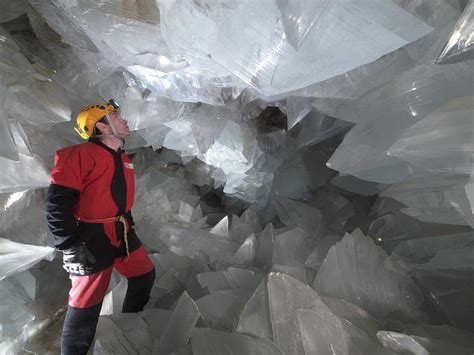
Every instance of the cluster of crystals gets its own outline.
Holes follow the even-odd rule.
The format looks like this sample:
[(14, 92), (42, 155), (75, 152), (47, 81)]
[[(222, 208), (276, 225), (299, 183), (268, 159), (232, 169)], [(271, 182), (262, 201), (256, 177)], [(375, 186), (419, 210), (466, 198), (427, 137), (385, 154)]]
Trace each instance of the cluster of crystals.
[(472, 353), (472, 336), (474, 248), (474, 60), (474, 1), (454, 0), (264, 0), (258, 1), (156, 0), (0, 0), (0, 309), (0, 353), (11, 354), (24, 350), (43, 354), (56, 348), (69, 282), (48, 242), (42, 204), (56, 149), (81, 142), (73, 133), (71, 119), (85, 104), (114, 97), (133, 131), (125, 146), (133, 155), (137, 179), (136, 203), (133, 211), (139, 236), (149, 250), (158, 274), (147, 309), (139, 314), (119, 314), (127, 283), (116, 274), (104, 303), (93, 350), (95, 354), (159, 354), (180, 353), (209, 354), (273, 354)]

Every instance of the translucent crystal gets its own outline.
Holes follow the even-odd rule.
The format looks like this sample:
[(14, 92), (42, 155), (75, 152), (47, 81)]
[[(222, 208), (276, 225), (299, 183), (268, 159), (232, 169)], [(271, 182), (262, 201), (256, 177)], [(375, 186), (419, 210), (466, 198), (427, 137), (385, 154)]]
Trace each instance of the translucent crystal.
[(126, 338), (120, 329), (112, 320), (109, 316), (103, 316), (99, 318), (96, 332), (95, 339), (92, 349), (93, 354), (102, 355), (113, 353), (120, 354), (139, 354), (137, 352)]
[(302, 353), (303, 349), (303, 342), (301, 332), (298, 325), (296, 310), (300, 309), (305, 310), (312, 310), (316, 311), (322, 309), (329, 312), (328, 308), (321, 300), (317, 293), (308, 286), (297, 280), (289, 276), (279, 273), (270, 273), (258, 288), (248, 302), (241, 314), (237, 328), (238, 332), (250, 334), (259, 337), (272, 338), (284, 354), (293, 354)]
[(205, 325), (210, 328), (231, 331), (233, 330), (234, 323), (237, 323), (237, 319), (248, 300), (251, 295), (251, 292), (238, 289), (233, 289), (229, 290), (226, 290), (214, 292), (197, 300), (196, 302)]
[(276, 236), (275, 239), (273, 251), (273, 263), (292, 266), (299, 266), (303, 265), (306, 259), (308, 251), (306, 247), (309, 242), (305, 239), (310, 239), (311, 234), (300, 228), (295, 228)]
[(317, 269), (321, 266), (330, 248), (335, 244), (341, 240), (341, 237), (337, 235), (328, 235), (321, 238), (316, 242), (316, 246), (312, 253), (310, 254), (305, 262), (305, 265)]
[[(474, 99), (471, 95), (451, 100), (438, 109), (417, 122), (403, 133), (389, 149), (388, 153), (392, 156), (405, 160), (415, 165), (420, 166), (435, 174), (443, 173), (454, 174), (469, 174), (474, 171), (474, 162), (472, 161), (473, 141), (472, 119), (474, 112)], [(435, 129), (437, 133), (433, 135)]]
[(257, 246), (257, 242), (254, 234), (250, 235), (242, 244), (235, 254), (230, 258), (229, 262), (232, 264), (246, 266), (250, 267), (253, 266)]
[(153, 349), (153, 354), (168, 354), (183, 347), (186, 344), (197, 321), (200, 316), (198, 308), (194, 301), (190, 298), (186, 292), (184, 292), (177, 303), (169, 322), (159, 341), (155, 342)]
[[(403, 73), (394, 80), (360, 99), (355, 105), (348, 105), (346, 109), (347, 116), (358, 117), (363, 112), (364, 120), (353, 128), (345, 137), (343, 142), (327, 163), (328, 166), (345, 174), (351, 174), (361, 179), (383, 183), (393, 183), (428, 175), (425, 169), (403, 161), (398, 158), (387, 154), (389, 148), (403, 132), (422, 118), (434, 111), (451, 99), (472, 95), (473, 89), (471, 83), (474, 78), (469, 63), (459, 63), (445, 66), (422, 65)], [(380, 117), (381, 110), (387, 113)], [(354, 150), (359, 153), (354, 157)]]
[[(285, 37), (283, 26), (278, 20), (281, 14), (275, 3), (268, 1), (256, 3), (241, 3), (230, 6), (219, 3), (209, 3), (203, 11), (198, 5), (189, 3), (178, 4), (174, 2), (160, 3), (163, 36), (171, 49), (193, 57), (205, 58), (206, 54), (210, 54), (212, 60), (217, 62), (247, 83), (265, 92), (282, 92), (306, 86), (339, 74), (371, 61), (416, 39), (429, 32), (430, 28), (394, 4), (380, 1), (370, 5), (353, 2), (339, 2), (329, 3), (308, 34), (299, 51), (295, 51), (288, 43)], [(241, 31), (240, 20), (245, 19), (247, 25), (245, 31)], [(346, 26), (330, 26), (341, 19)], [(298, 72), (290, 70), (296, 66), (299, 68)], [(336, 58), (345, 58), (337, 62)], [(372, 36), (377, 33), (376, 39)]]
[(272, 224), (268, 224), (264, 229), (261, 234), (257, 235), (257, 247), (255, 261), (255, 265), (260, 268), (264, 270), (269, 270), (272, 264), (273, 260), (273, 247), (275, 239), (275, 235), (274, 228)]
[(312, 207), (306, 204), (281, 197), (277, 197), (274, 203), (277, 213), (282, 222), (291, 227), (298, 227), (308, 231), (315, 232), (320, 230), (322, 218), (320, 210)]
[(448, 41), (445, 47), (437, 59), (435, 64), (442, 64), (451, 63), (474, 58), (474, 38), (473, 34), (474, 30), (474, 4), (471, 0), (464, 10), (461, 16), (458, 20)]
[(10, 131), (10, 127), (7, 114), (4, 109), (5, 101), (7, 97), (7, 88), (0, 84), (0, 148), (0, 157), (12, 160), (18, 160), (18, 153)]
[(375, 245), (371, 239), (363, 235), (359, 229), (351, 234), (346, 235), (342, 240), (330, 249), (315, 278), (315, 288), (323, 295), (342, 299), (354, 303), (375, 316), (387, 316), (395, 311), (403, 317), (412, 317), (420, 307), (423, 300), (421, 293), (411, 278), (401, 270), (390, 271), (383, 265), (388, 257), (383, 250)]
[(49, 175), (42, 164), (37, 157), (33, 156), (30, 152), (26, 138), (20, 125), (11, 125), (12, 134), (19, 153), (19, 162), (3, 158), (0, 158), (0, 164), (2, 165), (4, 173), (2, 180), (0, 182), (0, 192), (13, 192), (49, 186)]
[(116, 312), (119, 314), (111, 315), (111, 318), (116, 325), (120, 328), (126, 340), (128, 340), (132, 347), (137, 350), (138, 354), (151, 354), (153, 347), (153, 339), (148, 327), (147, 323), (141, 318), (139, 314), (133, 313), (122, 313)]
[(469, 177), (464, 175), (453, 175), (446, 177), (441, 176), (424, 179), (417, 179), (402, 183), (392, 185), (383, 192), (380, 196), (395, 198), (408, 207), (400, 209), (402, 212), (421, 221), (451, 224), (465, 224), (474, 226), (474, 217), (473, 212), (469, 198), (469, 191), (466, 187), (469, 183)]
[(362, 354), (375, 353), (382, 348), (375, 339), (372, 339), (363, 331), (344, 319), (339, 318), (326, 309), (322, 308), (317, 311), (307, 310), (297, 310), (298, 323), (302, 333), (302, 338), (305, 354)]
[(277, 5), (282, 14), (284, 27), (287, 40), (297, 51), (302, 44), (311, 28), (319, 19), (324, 14), (329, 2), (328, 0), (320, 0), (316, 2), (309, 0), (287, 1), (289, 0), (278, 0)]
[(462, 275), (454, 276), (440, 272), (416, 271), (415, 276), (417, 283), (425, 292), (430, 303), (434, 306), (436, 311), (440, 313), (441, 317), (448, 320), (451, 325), (473, 331), (474, 327), (468, 315), (474, 310), (471, 300), (474, 293), (474, 284), (471, 278), (463, 278)]
[(341, 188), (345, 190), (353, 192), (362, 195), (369, 196), (373, 195), (377, 195), (385, 189), (386, 185), (374, 183), (369, 181), (358, 179), (356, 176), (340, 174), (331, 180), (331, 184)]
[(160, 338), (166, 328), (166, 326), (169, 322), (173, 311), (168, 310), (152, 308), (142, 311), (140, 315), (147, 324), (152, 337), (154, 339)]
[(110, 292), (106, 294), (103, 301), (101, 310), (100, 315), (109, 315), (116, 314), (121, 312), (124, 299), (127, 290), (128, 282), (126, 279), (122, 279)]
[(55, 252), (54, 248), (48, 247), (44, 247), (22, 244), (10, 241), (9, 239), (0, 238), (0, 280), (14, 274), (28, 269), (39, 262), (44, 259), (52, 260), (54, 258)]
[(193, 354), (199, 355), (216, 354), (221, 354), (225, 353), (230, 355), (249, 354), (275, 355), (279, 355), (283, 354), (277, 346), (269, 340), (263, 339), (256, 339), (248, 336), (232, 333), (225, 332), (207, 328), (196, 328), (193, 332), (192, 339), (191, 339)]
[(0, 17), (0, 23), (2, 23), (10, 21), (16, 18), (25, 13), (26, 13), (27, 6), (27, 2), (23, 0), (13, 1), (4, 0), (0, 1), (0, 6), (2, 9), (2, 14)]
[(207, 287), (212, 293), (220, 290), (239, 289), (247, 290), (253, 292), (261, 281), (263, 277), (262, 273), (250, 270), (230, 267), (226, 271), (208, 272), (199, 274), (197, 277), (202, 287)]
[(386, 349), (399, 353), (431, 354), (443, 354), (447, 352), (451, 352), (461, 354), (467, 354), (473, 350), (469, 347), (464, 347), (454, 343), (441, 341), (436, 339), (432, 339), (416, 336), (412, 336), (405, 334), (387, 331), (381, 331), (376, 334)]

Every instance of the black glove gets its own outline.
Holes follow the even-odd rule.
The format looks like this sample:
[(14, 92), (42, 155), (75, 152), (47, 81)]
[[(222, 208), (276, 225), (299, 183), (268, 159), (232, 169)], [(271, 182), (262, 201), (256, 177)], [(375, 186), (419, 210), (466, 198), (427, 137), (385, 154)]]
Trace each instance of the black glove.
[(63, 268), (70, 273), (85, 275), (85, 267), (87, 263), (91, 264), (95, 264), (96, 260), (95, 258), (85, 245), (85, 242), (78, 242), (68, 249), (63, 250)]

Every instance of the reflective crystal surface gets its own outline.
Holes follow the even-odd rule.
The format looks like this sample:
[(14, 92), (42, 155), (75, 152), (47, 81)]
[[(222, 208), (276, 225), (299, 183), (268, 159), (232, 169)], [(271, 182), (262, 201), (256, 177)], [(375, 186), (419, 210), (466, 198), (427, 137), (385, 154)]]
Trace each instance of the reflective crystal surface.
[(44, 202), (57, 149), (84, 142), (73, 131), (77, 114), (84, 106), (114, 98), (132, 131), (123, 146), (134, 163), (135, 183), (133, 214), (137, 234), (155, 267), (156, 276), (145, 311), (132, 314), (120, 313), (128, 281), (114, 272), (104, 300), (91, 354), (419, 354), (472, 353), (474, 197), (473, 158), (474, 76), (472, 34), (474, 2), (463, 0), (276, 0), (242, 1), (189, 0), (74, 0), (0, 0), (0, 354), (57, 354), (70, 281), (61, 266), (61, 254), (54, 255), (44, 213)]

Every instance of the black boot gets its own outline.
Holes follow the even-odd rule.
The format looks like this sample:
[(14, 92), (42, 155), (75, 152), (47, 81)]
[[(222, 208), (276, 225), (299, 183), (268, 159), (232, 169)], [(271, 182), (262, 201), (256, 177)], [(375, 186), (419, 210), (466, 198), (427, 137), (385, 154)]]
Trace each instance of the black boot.
[(136, 277), (128, 278), (128, 285), (127, 290), (124, 301), (122, 311), (124, 313), (129, 313), (142, 311), (144, 306), (148, 302), (150, 294), (155, 278), (155, 268), (153, 270), (145, 274)]
[(69, 306), (68, 307), (64, 323), (61, 344), (61, 355), (86, 355), (91, 345), (94, 338), (102, 303), (89, 308), (77, 308)]

